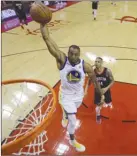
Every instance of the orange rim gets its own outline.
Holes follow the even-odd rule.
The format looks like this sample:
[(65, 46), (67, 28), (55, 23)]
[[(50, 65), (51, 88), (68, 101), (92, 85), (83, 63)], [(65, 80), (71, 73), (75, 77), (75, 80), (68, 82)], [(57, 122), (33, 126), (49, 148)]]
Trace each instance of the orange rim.
[(53, 105), (50, 111), (47, 115), (45, 119), (37, 126), (34, 129), (29, 132), (24, 136), (22, 136), (16, 140), (11, 142), (4, 145), (2, 145), (2, 154), (5, 155), (11, 154), (18, 151), (19, 149), (24, 147), (24, 146), (28, 144), (32, 141), (50, 124), (50, 120), (52, 117), (52, 115), (56, 107), (57, 100), (55, 92), (51, 86), (44, 82), (39, 80), (31, 79), (17, 79), (15, 80), (7, 80), (2, 82), (2, 85), (12, 84), (15, 83), (28, 82), (33, 83), (40, 84), (46, 87), (52, 92), (53, 96)]
[[(137, 22), (137, 18), (130, 16), (124, 16), (123, 18), (122, 16), (121, 23), (124, 21), (135, 22), (136, 23)], [(125, 19), (126, 19), (126, 20), (125, 21)]]

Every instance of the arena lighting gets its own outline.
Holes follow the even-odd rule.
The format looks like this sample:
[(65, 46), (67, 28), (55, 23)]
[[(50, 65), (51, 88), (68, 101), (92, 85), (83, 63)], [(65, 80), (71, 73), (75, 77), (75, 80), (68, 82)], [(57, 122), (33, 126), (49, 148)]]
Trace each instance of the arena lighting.
[[(102, 58), (105, 63), (115, 63), (116, 62), (116, 58), (109, 56), (99, 56), (99, 57), (103, 57)], [(96, 57), (98, 57), (97, 55), (92, 52), (86, 52), (86, 54), (85, 54), (91, 61), (95, 61)]]
[(109, 63), (115, 63), (116, 62), (116, 58), (109, 56), (104, 56), (102, 57), (104, 62)]
[(81, 124), (80, 120), (77, 119), (76, 123), (76, 127), (74, 128), (78, 129), (81, 125)]
[(66, 145), (62, 143), (61, 142), (58, 146), (57, 151), (56, 149), (56, 154), (59, 155), (61, 155), (65, 153), (69, 150), (69, 146)]
[(41, 89), (40, 88), (37, 84), (31, 83), (27, 83), (29, 84), (26, 84), (28, 89), (32, 90), (33, 92), (37, 92)]
[(19, 92), (15, 92), (14, 94), (16, 99), (20, 100), (21, 102), (25, 102), (29, 99), (28, 98), (24, 93), (17, 91)]
[(10, 117), (10, 116), (13, 111), (13, 109), (8, 105), (10, 104), (3, 104), (2, 109), (3, 109), (2, 114), (3, 118), (6, 118)]
[(86, 54), (85, 54), (91, 61), (95, 61), (95, 60), (97, 56), (91, 52), (86, 52)]

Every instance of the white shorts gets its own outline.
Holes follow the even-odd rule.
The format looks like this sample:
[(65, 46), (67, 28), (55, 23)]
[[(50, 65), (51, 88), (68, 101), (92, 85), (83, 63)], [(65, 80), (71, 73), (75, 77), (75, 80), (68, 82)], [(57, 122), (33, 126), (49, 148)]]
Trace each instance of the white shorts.
[(78, 109), (81, 105), (83, 100), (83, 96), (78, 97), (77, 95), (77, 98), (74, 99), (74, 97), (73, 99), (74, 95), (69, 96), (71, 95), (63, 95), (59, 94), (59, 102), (67, 113), (77, 113), (77, 107)]

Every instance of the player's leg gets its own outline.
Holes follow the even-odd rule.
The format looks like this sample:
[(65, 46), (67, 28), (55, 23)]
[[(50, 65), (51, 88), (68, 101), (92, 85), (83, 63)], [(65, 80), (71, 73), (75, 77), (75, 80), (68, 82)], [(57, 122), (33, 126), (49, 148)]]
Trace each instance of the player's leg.
[(25, 12), (22, 16), (22, 17), (24, 21), (25, 26), (28, 32), (31, 32), (28, 26), (27, 18)]
[(92, 1), (92, 13), (94, 17), (94, 5)]
[(68, 123), (68, 116), (67, 112), (66, 112), (61, 104), (60, 104), (62, 111), (63, 115), (62, 120), (62, 125), (64, 128), (67, 127)]
[(105, 107), (110, 107), (112, 109), (113, 108), (111, 95), (111, 91), (109, 89), (105, 94), (105, 105), (104, 103)]
[(18, 15), (18, 16), (20, 23), (21, 28), (24, 29), (23, 22), (23, 20), (21, 16), (22, 15)]
[(93, 9), (93, 14), (94, 20), (96, 20), (97, 14), (97, 9)]
[(78, 102), (76, 102), (70, 101), (71, 97), (69, 100), (68, 95), (66, 98), (66, 96), (61, 94), (61, 92), (59, 92), (59, 101), (62, 111), (63, 115), (62, 120), (62, 125), (64, 128), (67, 127), (68, 123), (68, 117), (67, 112), (75, 112), (73, 111), (77, 112), (77, 108), (79, 108), (82, 103), (83, 99), (83, 95), (80, 95), (78, 98)]
[(101, 100), (101, 98), (100, 94), (95, 91), (94, 99), (94, 103), (96, 106), (95, 110), (96, 114), (96, 122), (99, 124), (101, 124), (101, 116), (100, 111), (101, 113), (102, 106), (99, 105)]
[(94, 20), (96, 20), (97, 15), (98, 3), (94, 3), (93, 1), (92, 5), (93, 13)]
[(75, 138), (75, 133), (76, 123), (77, 119), (76, 118), (76, 114), (74, 113), (68, 113), (68, 121), (69, 121), (67, 129), (69, 133), (70, 138), (69, 142), (71, 146), (72, 145), (78, 152), (84, 152), (85, 150), (85, 146), (79, 143)]
[[(65, 112), (64, 116), (67, 116), (68, 118), (68, 123), (67, 130), (69, 133), (70, 138), (69, 142), (77, 151), (81, 152), (85, 151), (85, 146), (84, 146), (76, 141), (75, 136), (76, 121), (76, 117), (77, 109), (76, 104), (72, 101), (69, 100), (69, 101), (64, 98), (60, 98), (59, 100), (61, 99), (63, 100), (59, 102), (62, 104), (63, 112)], [(60, 97), (62, 97), (61, 95)]]
[(67, 105), (66, 101), (68, 101), (63, 99), (65, 99), (63, 95), (62, 96), (61, 92), (59, 92), (59, 103), (61, 107), (62, 113), (62, 122), (61, 122), (63, 127), (65, 127), (63, 128), (67, 127), (68, 123), (68, 116), (66, 110), (65, 112), (64, 104)]
[(97, 104), (95, 109), (96, 113), (96, 122), (99, 124), (101, 124), (102, 120), (101, 121), (101, 116), (100, 111), (101, 113), (102, 106), (100, 106)]
[(27, 30), (29, 30), (28, 25), (27, 18), (25, 14), (23, 16), (24, 23), (26, 27)]

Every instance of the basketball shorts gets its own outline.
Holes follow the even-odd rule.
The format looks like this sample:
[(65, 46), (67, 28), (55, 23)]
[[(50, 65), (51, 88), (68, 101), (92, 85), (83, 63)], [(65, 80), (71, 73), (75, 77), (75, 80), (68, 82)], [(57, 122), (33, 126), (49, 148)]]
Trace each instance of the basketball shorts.
[(98, 3), (97, 2), (93, 2), (92, 5), (92, 9), (98, 9)]
[[(104, 100), (106, 104), (108, 104), (112, 102), (111, 93), (111, 91), (109, 90), (103, 95), (105, 96), (105, 100)], [(101, 97), (99, 93), (95, 90), (94, 93), (94, 104), (99, 104), (101, 100)]]
[[(66, 113), (70, 114), (74, 114), (77, 113), (77, 109), (81, 106), (83, 100), (83, 96), (80, 96), (74, 95), (76, 96), (73, 95), (65, 95), (59, 94), (59, 102), (62, 106)], [(77, 98), (74, 99), (74, 97), (76, 97), (77, 96)]]

